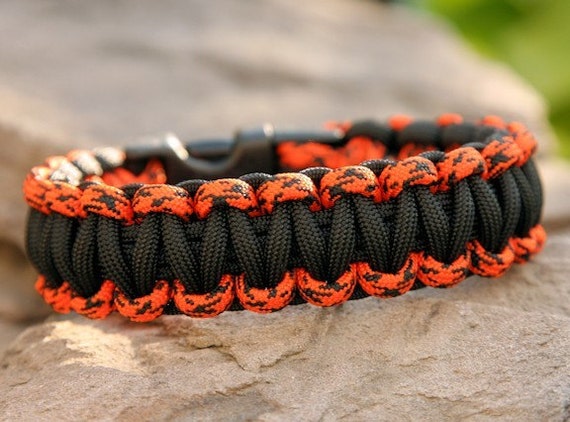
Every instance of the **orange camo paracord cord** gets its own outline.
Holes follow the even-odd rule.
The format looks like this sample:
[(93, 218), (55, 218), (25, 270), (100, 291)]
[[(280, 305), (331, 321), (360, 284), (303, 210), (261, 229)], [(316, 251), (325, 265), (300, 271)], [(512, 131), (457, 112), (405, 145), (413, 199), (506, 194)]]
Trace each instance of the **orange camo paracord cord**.
[(251, 173), (235, 178), (200, 176), (200, 170), (172, 181), (168, 161), (160, 156), (129, 156), (128, 150), (109, 148), (71, 152), (65, 156), (52, 157), (30, 171), (24, 183), (24, 196), (30, 208), (27, 232), (28, 255), (40, 273), (35, 288), (57, 313), (75, 312), (96, 320), (116, 311), (133, 321), (148, 322), (163, 314), (183, 314), (197, 318), (213, 317), (227, 310), (247, 310), (259, 313), (275, 312), (288, 305), (304, 303), (327, 307), (370, 296), (389, 298), (423, 287), (451, 288), (472, 274), (498, 278), (515, 263), (524, 263), (542, 249), (546, 236), (541, 224), (542, 190), (532, 158), (538, 143), (524, 125), (489, 116), (475, 123), (464, 122), (460, 115), (446, 113), (431, 123), (397, 115), (384, 124), (375, 122), (331, 123), (326, 126), (340, 135), (337, 143), (314, 142), (311, 138), (275, 141), (270, 152), (275, 159), (261, 170), (275, 173)]

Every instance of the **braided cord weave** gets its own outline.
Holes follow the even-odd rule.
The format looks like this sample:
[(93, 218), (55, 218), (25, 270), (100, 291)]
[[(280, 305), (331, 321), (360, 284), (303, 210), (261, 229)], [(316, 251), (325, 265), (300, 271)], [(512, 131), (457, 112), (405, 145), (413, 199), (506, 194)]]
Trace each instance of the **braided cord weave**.
[(91, 318), (103, 318), (115, 310), (134, 321), (145, 322), (165, 314), (183, 313), (192, 317), (212, 317), (226, 310), (245, 309), (260, 313), (274, 312), (290, 304), (308, 303), (324, 307), (370, 296), (389, 298), (426, 286), (444, 288), (453, 286), (472, 274), (488, 277), (501, 276), (514, 262), (523, 263), (542, 248), (546, 235), (539, 223), (542, 204), (541, 184), (531, 157), (536, 150), (536, 140), (521, 123), (506, 123), (493, 115), (475, 123), (465, 123), (459, 115), (447, 114), (433, 122), (415, 121), (405, 116), (395, 116), (386, 124), (369, 121), (330, 125), (344, 133), (344, 142), (339, 147), (311, 142), (284, 142), (276, 148), (281, 174), (251, 173), (235, 179), (191, 180), (169, 186), (163, 165), (158, 159), (148, 159), (143, 170), (128, 169), (123, 150), (111, 148), (71, 152), (64, 157), (50, 157), (43, 166), (34, 167), (25, 180), (24, 193), (30, 208), (27, 235), (28, 255), (40, 273), (35, 288), (58, 313), (74, 311)]

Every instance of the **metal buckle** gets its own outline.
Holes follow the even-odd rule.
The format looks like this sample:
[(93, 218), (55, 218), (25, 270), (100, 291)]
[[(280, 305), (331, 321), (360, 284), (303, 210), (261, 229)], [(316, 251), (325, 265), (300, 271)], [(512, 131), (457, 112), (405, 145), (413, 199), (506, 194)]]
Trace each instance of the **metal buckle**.
[(226, 177), (237, 177), (250, 173), (261, 172), (273, 174), (279, 171), (278, 162), (275, 152), (275, 147), (283, 142), (292, 141), (297, 143), (312, 142), (331, 144), (341, 143), (344, 139), (344, 134), (340, 131), (278, 131), (270, 124), (266, 124), (258, 128), (238, 131), (232, 139), (222, 139), (196, 140), (184, 143), (174, 134), (167, 134), (163, 137), (152, 141), (126, 147), (126, 165), (144, 162), (152, 158), (158, 158), (163, 162), (168, 176), (169, 183), (177, 183), (185, 180), (196, 179), (212, 179)]

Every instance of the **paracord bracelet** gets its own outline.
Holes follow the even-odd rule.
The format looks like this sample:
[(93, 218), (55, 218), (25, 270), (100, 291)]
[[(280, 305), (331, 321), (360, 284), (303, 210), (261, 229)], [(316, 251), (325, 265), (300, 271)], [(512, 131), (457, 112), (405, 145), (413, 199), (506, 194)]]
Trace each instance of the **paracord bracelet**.
[(194, 317), (212, 317), (224, 311), (244, 309), (261, 313), (274, 312), (290, 304), (307, 302), (319, 306), (331, 306), (370, 296), (386, 298), (424, 287), (452, 287), (472, 273), (490, 278), (502, 275), (514, 262), (523, 263), (540, 250), (546, 235), (539, 223), (543, 198), (540, 181), (531, 157), (537, 147), (533, 135), (520, 123), (507, 123), (491, 115), (472, 125), (456, 114), (445, 114), (435, 122), (415, 121), (405, 116), (394, 116), (387, 125), (369, 121), (328, 125), (326, 132), (278, 133), (269, 125), (257, 131), (240, 131), (233, 140), (196, 141), (185, 145), (172, 135), (157, 143), (121, 149), (110, 148), (71, 152), (63, 157), (52, 157), (29, 173), (23, 188), (30, 208), (27, 236), (28, 255), (40, 273), (35, 288), (57, 312), (74, 311), (91, 318), (103, 318), (115, 310), (134, 321), (151, 321), (160, 315), (181, 313)]

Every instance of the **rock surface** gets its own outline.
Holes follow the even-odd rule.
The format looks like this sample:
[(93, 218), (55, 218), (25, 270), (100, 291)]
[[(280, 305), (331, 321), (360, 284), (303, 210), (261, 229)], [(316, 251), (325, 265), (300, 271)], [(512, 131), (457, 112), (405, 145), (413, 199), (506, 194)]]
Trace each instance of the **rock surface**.
[[(417, 292), (392, 300), (365, 299), (334, 309), (319, 309), (304, 305), (267, 316), (233, 312), (212, 320), (194, 320), (170, 315), (144, 327), (116, 319), (100, 322), (61, 317), (26, 330), (6, 353), (1, 366), (0, 406), (7, 420), (26, 420), (37, 414), (48, 420), (139, 420), (141, 413), (148, 420), (421, 420), (568, 420), (570, 413), (570, 311), (561, 303), (543, 298), (545, 292), (568, 298), (563, 283), (569, 267), (566, 257), (555, 251), (569, 246), (568, 233), (552, 238), (548, 252), (526, 271), (495, 281), (471, 280), (449, 292)], [(37, 398), (22, 406), (21, 397)], [(533, 303), (530, 296), (537, 296), (542, 303)], [(524, 298), (509, 303), (518, 294)], [(534, 275), (541, 271), (541, 281)]]
[(266, 317), (239, 311), (206, 321), (171, 316), (143, 326), (116, 318), (95, 322), (72, 316), (52, 316), (47, 322), (34, 325), (7, 346), (26, 324), (48, 313), (32, 289), (34, 271), (24, 262), (22, 237), (25, 211), (19, 187), (27, 169), (47, 156), (75, 147), (124, 142), (145, 134), (173, 130), (183, 137), (227, 134), (235, 128), (272, 120), (278, 127), (313, 127), (323, 120), (386, 116), (400, 111), (426, 117), (453, 110), (473, 119), (491, 113), (527, 122), (543, 138), (542, 149), (548, 151), (549, 135), (543, 102), (537, 94), (504, 67), (478, 59), (440, 23), (401, 8), (387, 8), (380, 4), (344, 0), (304, 2), (303, 7), (281, 0), (253, 4), (227, 0), (215, 4), (174, 0), (163, 2), (125, 0), (82, 3), (68, 1), (20, 2), (12, 0), (0, 4), (0, 235), (0, 354), (0, 420), (141, 420), (261, 420), (570, 420), (570, 287), (568, 283), (570, 235), (570, 165), (544, 159), (541, 165), (546, 191), (545, 222), (552, 232), (544, 253), (531, 264), (515, 268), (498, 281), (473, 278), (448, 291), (425, 289), (386, 302), (368, 298), (333, 309), (317, 309), (304, 304)]
[(19, 91), (72, 111), (76, 122), (93, 138), (110, 142), (125, 141), (144, 134), (172, 130), (184, 136), (225, 135), (240, 125), (255, 125), (269, 120), (278, 125), (313, 125), (332, 118), (383, 117), (400, 111), (428, 116), (453, 110), (477, 119), (483, 113), (499, 113), (511, 118), (523, 119), (536, 129), (545, 129), (543, 102), (527, 85), (503, 66), (482, 61), (439, 24), (402, 8), (386, 8), (376, 2), (352, 2), (344, 0), (304, 2), (303, 6), (282, 0), (245, 4), (237, 0), (223, 0), (212, 6), (199, 1), (169, 0), (162, 2), (132, 0), (91, 2), (87, 5), (71, 1), (49, 0), (40, 3), (9, 0), (2, 3), (0, 22), (0, 78)]

